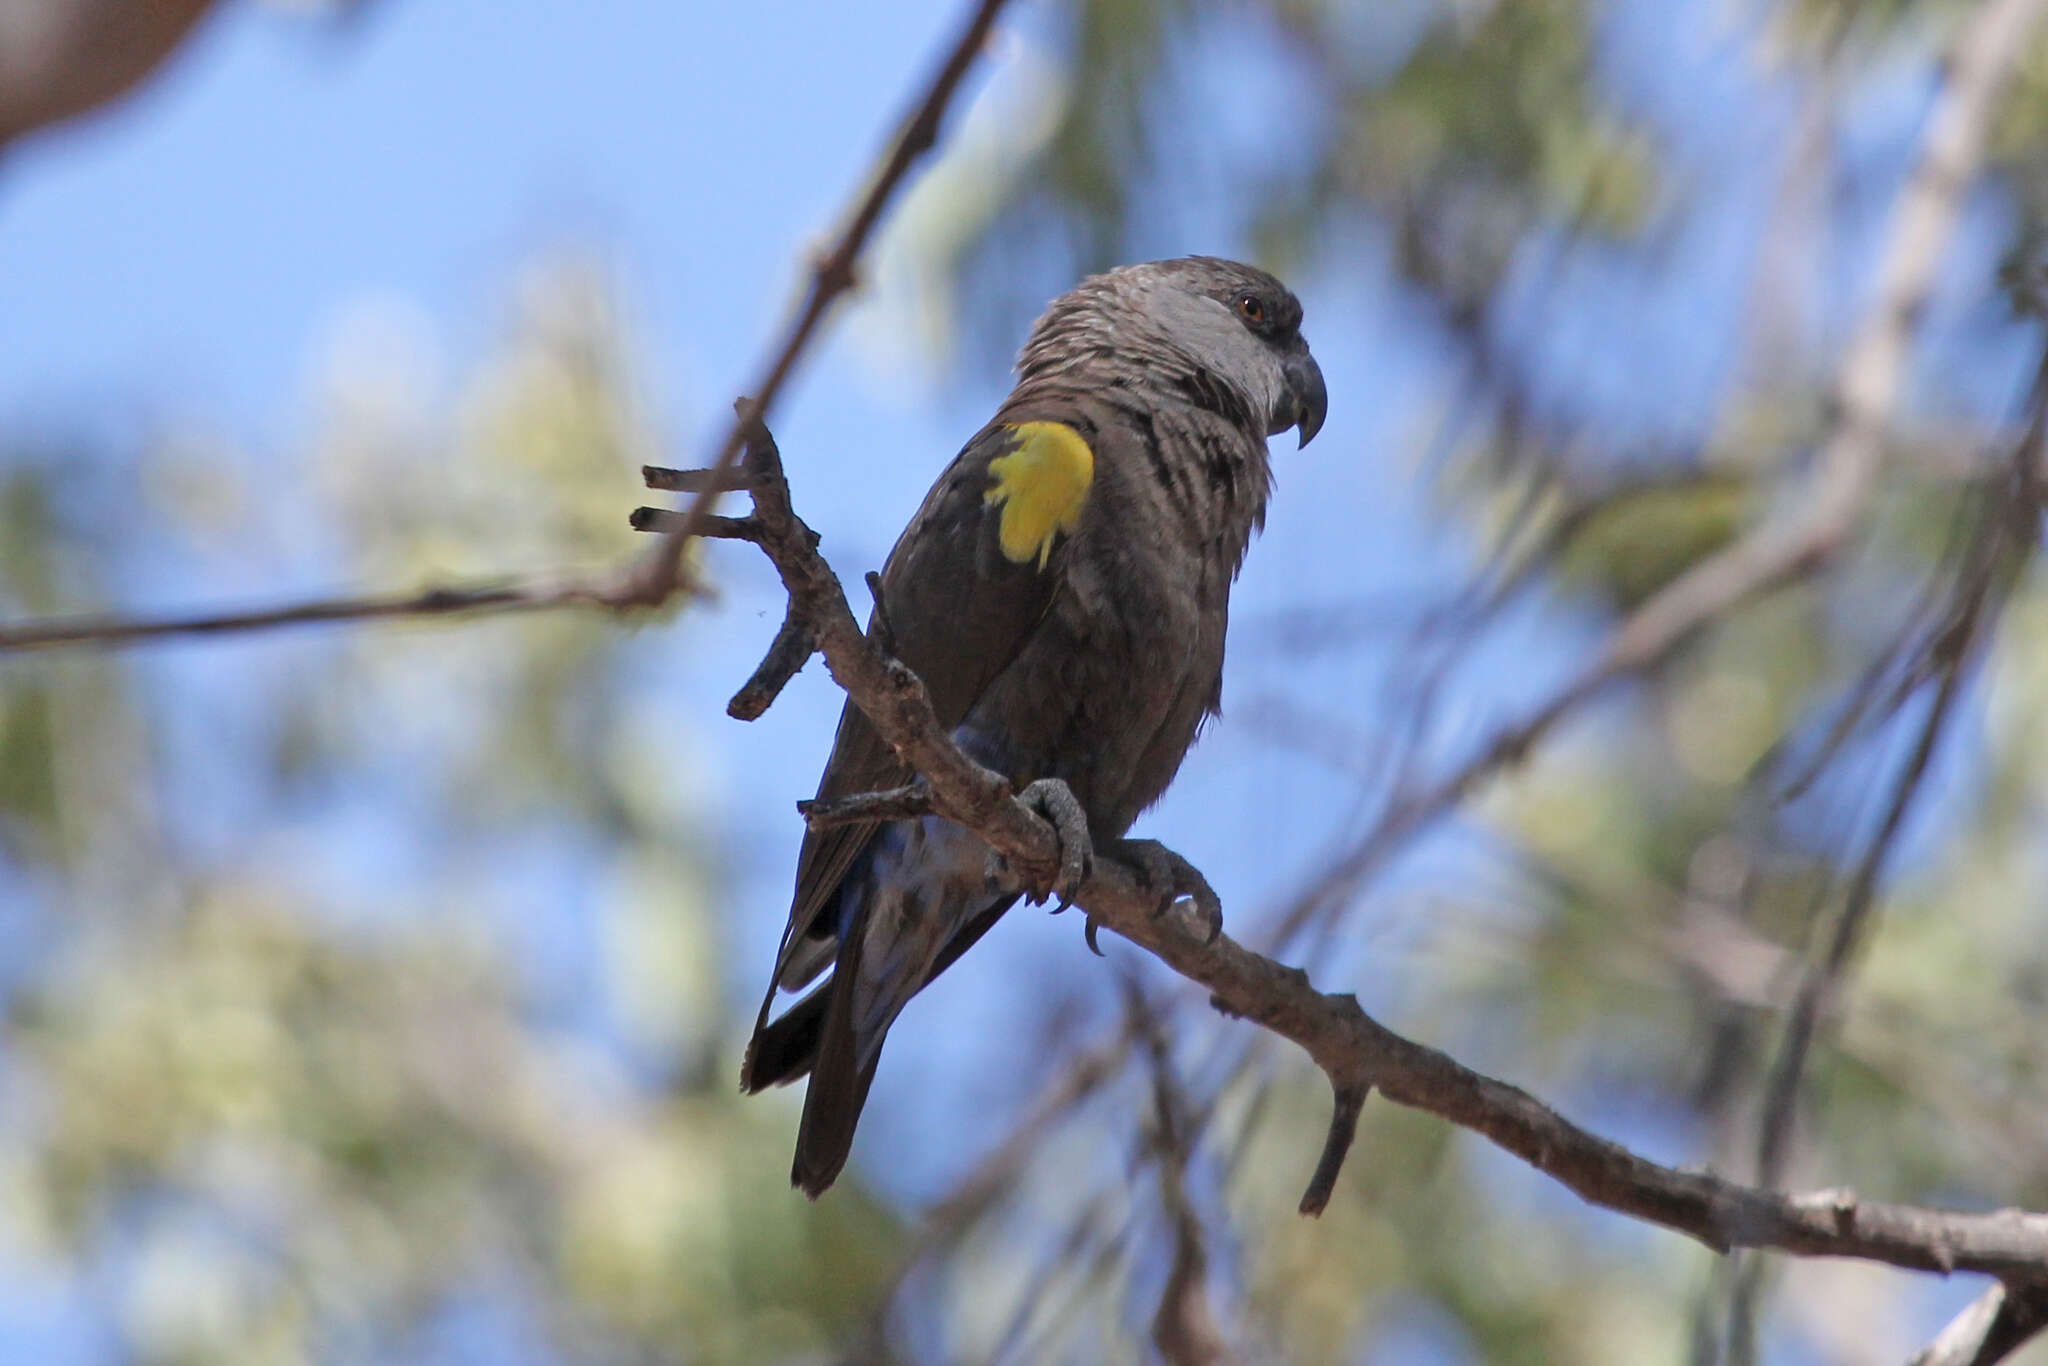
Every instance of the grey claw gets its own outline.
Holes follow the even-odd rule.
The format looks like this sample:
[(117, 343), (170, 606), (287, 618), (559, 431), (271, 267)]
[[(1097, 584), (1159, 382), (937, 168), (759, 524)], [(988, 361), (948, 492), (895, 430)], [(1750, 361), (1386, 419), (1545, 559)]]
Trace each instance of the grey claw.
[(1204, 945), (1213, 945), (1222, 933), (1222, 909), (1220, 899), (1201, 872), (1186, 860), (1155, 840), (1122, 840), (1115, 847), (1113, 853), (1138, 867), (1148, 890), (1158, 891), (1160, 898), (1153, 911), (1155, 917), (1163, 916), (1184, 899), (1190, 902), (1190, 917), (1202, 934)]
[(1033, 782), (1018, 795), (1020, 800), (1052, 825), (1059, 839), (1060, 866), (1050, 886), (1026, 892), (1034, 904), (1040, 904), (1051, 896), (1059, 897), (1061, 909), (1073, 902), (1092, 871), (1093, 851), (1085, 813), (1069, 788), (1061, 780), (1048, 778)]
[(1100, 922), (1090, 915), (1086, 920), (1084, 931), (1084, 940), (1088, 948), (1098, 957), (1106, 957), (1099, 945), (1097, 938), (1100, 927)]

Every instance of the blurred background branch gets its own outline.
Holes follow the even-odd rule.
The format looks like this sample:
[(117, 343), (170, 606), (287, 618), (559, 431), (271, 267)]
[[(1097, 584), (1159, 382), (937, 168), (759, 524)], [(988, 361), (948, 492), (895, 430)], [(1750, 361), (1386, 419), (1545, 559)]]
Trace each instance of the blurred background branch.
[[(166, 637), (260, 630), (289, 625), (470, 612), (545, 609), (576, 605), (622, 609), (659, 607), (686, 584), (682, 562), (688, 541), (704, 529), (744, 441), (744, 420), (734, 419), (708, 471), (689, 489), (693, 500), (673, 525), (640, 527), (663, 530), (662, 544), (630, 569), (605, 575), (496, 585), (459, 585), (427, 589), (417, 594), (332, 599), (248, 612), (228, 612), (149, 621), (102, 618), (0, 626), (0, 651), (72, 645), (121, 645)], [(804, 303), (763, 364), (761, 376), (748, 392), (757, 412), (765, 417), (834, 302), (854, 285), (862, 250), (909, 170), (935, 147), (948, 105), (985, 44), (1006, 0), (978, 0), (901, 129), (872, 168), (837, 240), (813, 265)], [(0, 13), (0, 38), (10, 19), (41, 42), (42, 60), (58, 86), (95, 79), (120, 62), (148, 60), (136, 72), (89, 102), (112, 97), (160, 59), (204, 6), (177, 22), (178, 6), (164, 6), (162, 44), (134, 35), (138, 50), (104, 51), (113, 32), (129, 29), (92, 3), (73, 11), (29, 0), (8, 0)], [(36, 62), (38, 43), (23, 43), (29, 61)], [(0, 144), (6, 140), (5, 108), (0, 106)], [(75, 111), (57, 108), (36, 123)], [(0, 66), (0, 89), (8, 73)]]
[(2044, 1292), (2037, 1286), (2010, 1287), (2001, 1283), (1973, 1302), (1922, 1351), (1914, 1356), (1909, 1366), (1988, 1366), (2006, 1358), (2012, 1351), (2048, 1326), (2048, 1303), (2044, 1303)]
[[(1338, 1071), (1442, 1092), (1553, 1166), (1603, 1154), (1694, 1213), (1837, 1248), (1893, 1228), (1896, 1259), (1938, 1267), (1954, 1250), (1911, 1211), (2047, 1208), (2048, 598), (2037, 557), (2039, 372), (2048, 277), (2048, 38), (2023, 0), (1334, 4), (1325, 0), (1020, 0), (1011, 6), (535, 7), (488, 27), (429, 4), (158, 6), (95, 44), (88, 7), (0, 4), (0, 621), (63, 631), (218, 629), (204, 649), (9, 652), (0, 675), (0, 1356), (45, 1362), (869, 1362), (1734, 1363), (2047, 1360), (2031, 1285), (1817, 1258), (1727, 1257), (1579, 1201), (1456, 1125), (1394, 1104), (1363, 1104), (1309, 1222), (1292, 1213), (1333, 1112), (1328, 1075), (1273, 1035), (1210, 1008), (1219, 973), (1278, 972), (1248, 951), (1130, 922), (1211, 989), (1112, 943), (1104, 972), (1065, 918), (1016, 916), (905, 1017), (846, 1182), (817, 1207), (783, 1185), (793, 1096), (738, 1102), (730, 1070), (781, 911), (806, 792), (841, 698), (757, 554), (704, 542), (664, 571), (703, 590), (680, 615), (496, 611), (450, 634), (435, 591), (334, 601), (323, 584), (444, 585), (479, 597), (634, 593), (663, 575), (623, 523), (641, 465), (723, 446), (727, 398), (758, 386), (807, 317), (846, 322), (802, 342), (803, 400), (778, 410), (804, 512), (842, 573), (878, 564), (942, 461), (987, 414), (1031, 312), (1087, 269), (1194, 250), (1256, 258), (1298, 287), (1338, 402), (1316, 447), (1281, 461), (1271, 523), (1236, 590), (1226, 712), (1143, 830), (1198, 858), (1243, 942), (1310, 971), (1240, 998), (1312, 1012)], [(932, 50), (946, 137), (849, 272), (818, 225), (850, 168), (914, 154), (929, 128), (875, 75)], [(389, 630), (239, 631), (292, 615), (390, 611)], [(736, 531), (697, 499), (734, 481), (704, 478), (649, 524)], [(18, 135), (130, 87), (162, 63), (121, 115)], [(281, 610), (172, 620), (168, 602), (287, 603)], [(762, 296), (798, 260), (796, 309)]]
[(418, 593), (379, 597), (341, 597), (257, 610), (147, 619), (107, 616), (84, 617), (0, 627), (0, 652), (71, 646), (123, 646), (176, 637), (221, 635), (298, 625), (495, 611), (542, 610), (574, 605), (616, 608), (645, 606), (630, 579), (623, 582), (572, 579), (564, 582), (537, 581), (499, 585), (470, 585), (430, 588)]
[(171, 54), (211, 7), (211, 0), (163, 0), (139, 6), (108, 0), (5, 0), (0, 5), (0, 150), (28, 131), (89, 111), (126, 93)]

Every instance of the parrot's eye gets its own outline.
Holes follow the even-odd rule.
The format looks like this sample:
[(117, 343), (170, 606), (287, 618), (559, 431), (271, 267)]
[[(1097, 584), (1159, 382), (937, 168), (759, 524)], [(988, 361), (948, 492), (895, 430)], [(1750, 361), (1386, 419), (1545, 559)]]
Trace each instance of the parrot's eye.
[(1238, 309), (1244, 318), (1255, 324), (1263, 324), (1266, 319), (1266, 310), (1262, 302), (1254, 295), (1246, 294), (1239, 297), (1237, 304)]

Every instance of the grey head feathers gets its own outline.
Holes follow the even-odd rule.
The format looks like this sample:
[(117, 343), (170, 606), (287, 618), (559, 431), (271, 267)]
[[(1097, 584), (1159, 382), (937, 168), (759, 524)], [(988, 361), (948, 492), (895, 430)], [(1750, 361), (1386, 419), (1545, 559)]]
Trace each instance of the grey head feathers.
[(1234, 424), (1260, 437), (1299, 426), (1303, 446), (1321, 425), (1327, 400), (1323, 379), (1300, 332), (1301, 306), (1293, 294), (1273, 276), (1257, 268), (1220, 258), (1196, 256), (1122, 267), (1087, 279), (1054, 301), (1035, 325), (1018, 363), (1019, 384), (1054, 377), (1109, 384), (1166, 386), (1161, 399), (1191, 398), (1224, 413)]

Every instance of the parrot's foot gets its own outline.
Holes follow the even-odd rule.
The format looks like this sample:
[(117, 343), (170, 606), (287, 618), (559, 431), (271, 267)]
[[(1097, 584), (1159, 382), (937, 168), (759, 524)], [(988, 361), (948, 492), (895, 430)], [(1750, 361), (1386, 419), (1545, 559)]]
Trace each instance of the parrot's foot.
[(1104, 853), (1137, 868), (1148, 890), (1160, 896), (1153, 915), (1162, 917), (1183, 900), (1190, 903), (1189, 914), (1206, 944), (1213, 944), (1222, 932), (1222, 909), (1220, 899), (1201, 872), (1184, 858), (1157, 841), (1146, 839), (1122, 839), (1105, 849)]
[(1069, 787), (1060, 779), (1048, 778), (1032, 782), (1018, 795), (1018, 799), (1052, 826), (1057, 836), (1060, 851), (1059, 866), (1052, 879), (1044, 885), (1025, 889), (1031, 904), (1041, 904), (1050, 897), (1058, 897), (1055, 915), (1071, 905), (1092, 869), (1093, 846), (1085, 813)]

